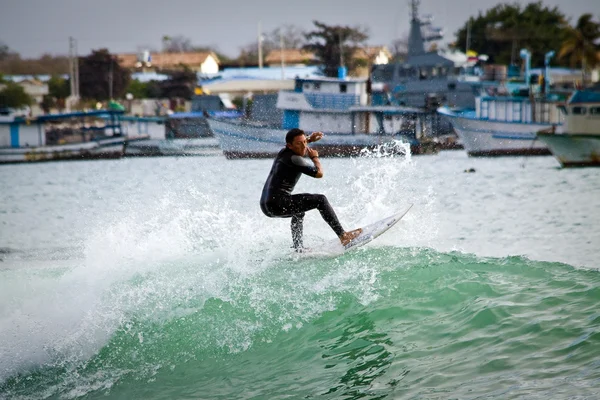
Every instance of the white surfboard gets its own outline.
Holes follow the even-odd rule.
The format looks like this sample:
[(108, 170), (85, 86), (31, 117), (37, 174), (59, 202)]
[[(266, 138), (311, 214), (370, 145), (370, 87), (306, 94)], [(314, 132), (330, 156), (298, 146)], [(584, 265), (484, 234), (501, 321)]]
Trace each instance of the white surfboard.
[(388, 230), (403, 218), (408, 212), (412, 208), (413, 204), (410, 204), (407, 208), (390, 216), (368, 225), (364, 226), (360, 235), (355, 238), (343, 247), (338, 239), (325, 243), (321, 246), (317, 246), (306, 249), (301, 255), (309, 257), (338, 256), (346, 252), (364, 245), (370, 242), (381, 235)]
[(362, 228), (362, 233), (344, 246), (344, 251), (345, 251), (362, 246), (370, 242), (385, 232), (389, 229), (404, 217), (412, 207), (412, 203), (405, 210), (373, 223)]

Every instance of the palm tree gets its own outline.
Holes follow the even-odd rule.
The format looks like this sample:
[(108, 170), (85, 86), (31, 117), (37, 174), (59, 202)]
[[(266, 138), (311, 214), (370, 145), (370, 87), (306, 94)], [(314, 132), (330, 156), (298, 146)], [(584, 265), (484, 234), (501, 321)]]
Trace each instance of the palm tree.
[(600, 45), (596, 44), (600, 37), (600, 24), (593, 21), (592, 14), (587, 13), (580, 16), (575, 27), (570, 27), (563, 42), (562, 46), (559, 52), (559, 58), (568, 61), (569, 65), (574, 69), (577, 65), (581, 65), (582, 71), (582, 83), (585, 84), (585, 72), (600, 65)]

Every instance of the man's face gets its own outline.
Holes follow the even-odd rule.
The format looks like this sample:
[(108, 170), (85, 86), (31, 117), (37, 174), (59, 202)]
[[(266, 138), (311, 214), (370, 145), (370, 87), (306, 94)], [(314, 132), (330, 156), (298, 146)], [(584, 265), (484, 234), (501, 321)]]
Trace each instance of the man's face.
[(304, 156), (306, 152), (307, 146), (307, 139), (305, 135), (301, 134), (293, 138), (292, 144), (286, 144), (287, 147), (291, 149), (294, 153), (300, 156)]

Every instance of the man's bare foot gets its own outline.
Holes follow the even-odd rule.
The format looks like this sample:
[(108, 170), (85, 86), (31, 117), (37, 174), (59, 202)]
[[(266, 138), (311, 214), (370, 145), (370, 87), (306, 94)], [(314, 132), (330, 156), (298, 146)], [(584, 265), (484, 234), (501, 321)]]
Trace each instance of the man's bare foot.
[(362, 228), (358, 228), (358, 229), (347, 232), (345, 232), (339, 237), (341, 242), (344, 246), (348, 244), (349, 242), (355, 238), (362, 232)]

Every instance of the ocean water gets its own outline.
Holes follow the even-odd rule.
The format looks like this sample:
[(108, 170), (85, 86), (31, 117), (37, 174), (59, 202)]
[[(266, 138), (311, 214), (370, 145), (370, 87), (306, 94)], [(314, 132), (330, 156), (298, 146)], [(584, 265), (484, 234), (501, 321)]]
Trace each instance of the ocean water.
[[(350, 159), (323, 159), (324, 179), (301, 178), (296, 192), (326, 193), (346, 229), (362, 226), (414, 204), (403, 220), (371, 244), (339, 256), (304, 257), (292, 254), (288, 219), (269, 219), (260, 212), (258, 201), (271, 160), (227, 160), (223, 157), (128, 159), (112, 161), (68, 162), (0, 166), (0, 399), (311, 399), (600, 399), (600, 169), (560, 169), (553, 157), (474, 159), (457, 150), (432, 156), (380, 157), (370, 154)], [(315, 246), (335, 236), (314, 210), (305, 219), (305, 245)]]

